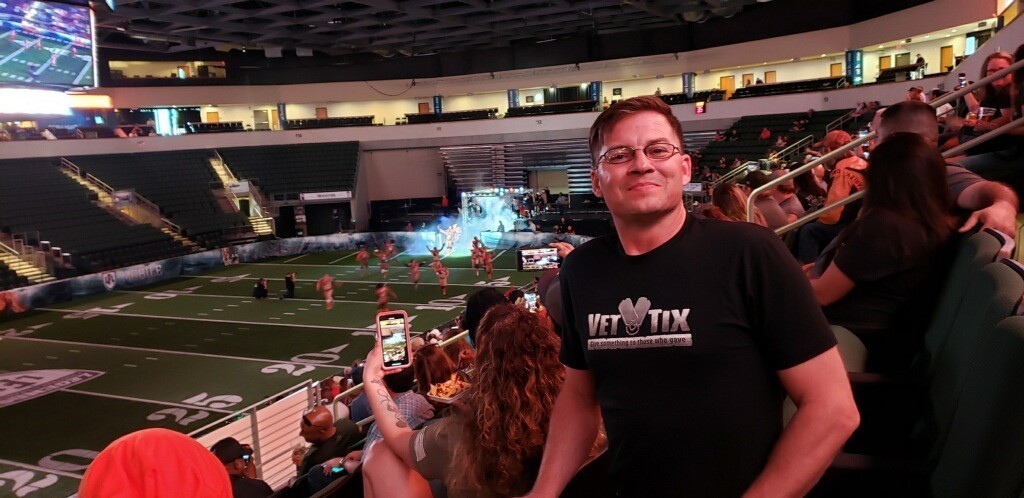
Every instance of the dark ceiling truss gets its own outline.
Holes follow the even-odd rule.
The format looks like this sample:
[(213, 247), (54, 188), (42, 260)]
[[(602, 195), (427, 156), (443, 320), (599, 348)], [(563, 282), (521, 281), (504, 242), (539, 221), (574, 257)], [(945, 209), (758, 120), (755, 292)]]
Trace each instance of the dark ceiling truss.
[(335, 55), (370, 52), (385, 56), (461, 51), (471, 48), (499, 47), (519, 43), (542, 42), (580, 33), (608, 33), (682, 25), (688, 22), (705, 20), (714, 15), (732, 16), (754, 0), (345, 0), (118, 0), (117, 11), (98, 16), (98, 33), (101, 46), (167, 52), (193, 49), (200, 46), (229, 44), (257, 48), (272, 47), (309, 49)]

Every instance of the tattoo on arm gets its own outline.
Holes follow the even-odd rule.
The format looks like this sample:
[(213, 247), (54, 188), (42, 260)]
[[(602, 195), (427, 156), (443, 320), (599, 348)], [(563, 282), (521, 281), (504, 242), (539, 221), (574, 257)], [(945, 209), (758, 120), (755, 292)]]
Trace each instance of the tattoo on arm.
[(409, 425), (403, 416), (395, 405), (382, 381), (378, 379), (369, 381), (373, 384), (377, 384), (377, 393), (381, 398), (380, 403), (383, 404), (388, 411), (394, 413), (396, 427), (401, 428), (409, 428)]

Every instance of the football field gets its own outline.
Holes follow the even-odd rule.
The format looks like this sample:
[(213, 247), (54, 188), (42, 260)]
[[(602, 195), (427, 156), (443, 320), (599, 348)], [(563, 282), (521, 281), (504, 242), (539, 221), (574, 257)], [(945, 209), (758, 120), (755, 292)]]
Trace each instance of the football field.
[[(69, 496), (75, 493), (82, 472), (97, 452), (122, 434), (149, 427), (164, 427), (187, 433), (309, 379), (321, 380), (364, 357), (372, 346), (376, 308), (375, 285), (383, 280), (373, 258), (369, 270), (359, 270), (351, 252), (310, 254), (225, 267), (213, 272), (128, 291), (115, 291), (31, 312), (0, 323), (0, 466), (0, 496)], [(468, 258), (448, 257), (443, 261), (451, 270), (447, 297), (442, 296), (427, 255), (417, 257), (423, 264), (418, 289), (409, 281), (408, 254), (400, 254), (386, 280), (398, 297), (391, 299), (390, 308), (408, 311), (413, 333), (423, 333), (457, 316), (464, 308), (466, 297), (486, 285), (502, 289), (529, 283), (537, 274), (515, 272), (515, 250), (497, 252), (493, 281), (469, 268)], [(329, 310), (313, 286), (325, 273), (336, 277), (335, 306)], [(296, 298), (280, 300), (285, 272), (296, 272)], [(258, 278), (268, 278), (271, 298), (259, 301), (250, 296)]]
[[(35, 34), (23, 33), (19, 30), (6, 27), (0, 30), (0, 82), (23, 83), (41, 83), (61, 85), (93, 85), (92, 53), (83, 53), (79, 48), (77, 54), (72, 55), (72, 44), (68, 42)], [(54, 54), (58, 55), (51, 64), (51, 57)]]

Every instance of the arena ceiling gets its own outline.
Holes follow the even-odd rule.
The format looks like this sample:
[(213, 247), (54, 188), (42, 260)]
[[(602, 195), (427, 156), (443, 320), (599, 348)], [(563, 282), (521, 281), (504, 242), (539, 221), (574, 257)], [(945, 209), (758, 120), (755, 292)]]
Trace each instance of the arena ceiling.
[(97, 33), (100, 47), (161, 52), (173, 52), (225, 45), (233, 48), (304, 49), (331, 55), (370, 53), (388, 57), (400, 54), (406, 56), (485, 49), (525, 43), (541, 43), (579, 34), (605, 34), (641, 31), (703, 22), (715, 18), (729, 18), (768, 0), (128, 0), (117, 0), (116, 11), (100, 11), (97, 15)]

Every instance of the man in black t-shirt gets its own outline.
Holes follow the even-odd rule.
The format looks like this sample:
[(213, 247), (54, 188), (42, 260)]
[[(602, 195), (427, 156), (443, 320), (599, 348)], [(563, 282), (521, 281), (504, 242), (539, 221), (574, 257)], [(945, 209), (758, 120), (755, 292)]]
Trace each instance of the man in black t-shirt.
[[(618, 232), (588, 242), (568, 255), (560, 274), (564, 313), (561, 359), (566, 366), (565, 383), (554, 408), (540, 474), (531, 496), (557, 496), (586, 458), (603, 417), (609, 441), (610, 476), (618, 496), (738, 496), (747, 492), (759, 496), (799, 496), (809, 491), (860, 421), (835, 341), (798, 265), (772, 231), (750, 224), (700, 220), (686, 215), (681, 188), (690, 180), (691, 163), (682, 149), (682, 132), (670, 109), (659, 98), (639, 97), (623, 101), (601, 114), (591, 129), (592, 183), (595, 194), (606, 201)], [(787, 428), (782, 427), (782, 401), (788, 393), (798, 408)]]

